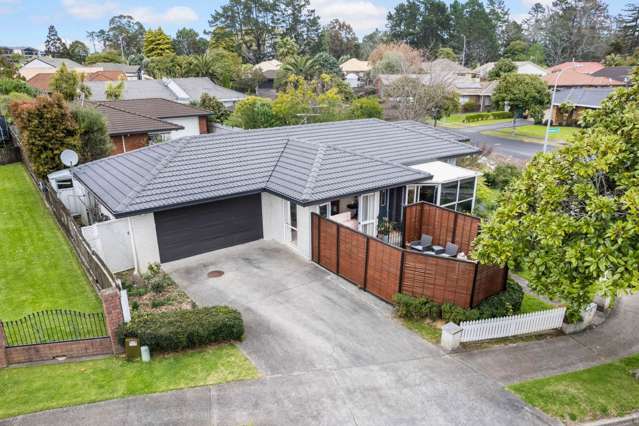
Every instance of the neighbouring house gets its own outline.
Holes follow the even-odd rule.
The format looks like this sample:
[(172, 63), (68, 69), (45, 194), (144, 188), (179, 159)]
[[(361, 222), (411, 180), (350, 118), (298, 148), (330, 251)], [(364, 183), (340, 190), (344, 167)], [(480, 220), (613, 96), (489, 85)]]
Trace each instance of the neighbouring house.
[(70, 59), (62, 58), (55, 58), (44, 56), (37, 56), (22, 66), (18, 71), (21, 76), (28, 80), (37, 74), (46, 73), (55, 73), (64, 63), (69, 70), (73, 70), (87, 74), (103, 70), (101, 68), (93, 66), (85, 66)]
[(142, 80), (145, 76), (140, 65), (130, 65), (117, 63), (105, 62), (97, 63), (91, 65), (100, 68), (104, 71), (115, 72), (119, 72), (125, 75), (127, 80)]
[(603, 77), (608, 78), (622, 82), (625, 84), (629, 83), (630, 77), (633, 71), (634, 67), (628, 66), (618, 66), (616, 67), (606, 67), (599, 70), (591, 74), (592, 76), (599, 77)]
[[(514, 61), (514, 63), (517, 67), (517, 73), (520, 74), (530, 75), (534, 75), (542, 77), (547, 74), (547, 70), (543, 67), (538, 65), (530, 61)], [(473, 70), (481, 79), (487, 79), (490, 72), (495, 66), (496, 62), (489, 62), (478, 67)]]
[(16, 54), (28, 57), (40, 56), (41, 52), (37, 49), (32, 47), (22, 46), (0, 46), (0, 55), (9, 56), (13, 54)]
[(479, 110), (483, 111), (491, 106), (491, 98), (497, 85), (497, 81), (485, 82), (474, 79), (459, 77), (452, 75), (447, 76), (447, 78), (440, 76), (431, 76), (431, 74), (381, 74), (376, 77), (374, 83), (378, 96), (382, 99), (385, 95), (385, 89), (396, 81), (403, 77), (407, 77), (418, 80), (424, 84), (443, 83), (452, 88), (459, 97), (460, 105), (471, 102), (477, 105)]
[[(208, 77), (190, 77), (188, 78), (165, 78), (161, 80), (131, 80), (125, 81), (121, 99), (126, 100), (160, 98), (186, 104), (199, 101), (201, 96), (205, 93), (216, 98), (231, 110), (237, 102), (245, 98), (245, 94), (215, 84)], [(86, 82), (92, 93), (90, 100), (95, 101), (107, 101), (106, 90), (108, 83), (99, 81)]]
[(444, 58), (440, 58), (433, 61), (425, 62), (422, 65), (424, 71), (428, 74), (443, 76), (452, 76), (470, 79), (478, 77), (476, 72), (456, 62)]
[(572, 69), (566, 69), (565, 71), (550, 73), (543, 77), (542, 78), (551, 88), (555, 86), (560, 87), (607, 87), (622, 86), (624, 82), (607, 77), (600, 77), (589, 74), (579, 72)]
[(344, 74), (346, 80), (350, 86), (354, 88), (359, 87), (365, 84), (369, 73), (371, 69), (371, 67), (368, 61), (363, 61), (355, 58), (351, 58), (345, 62), (340, 65), (340, 68)]
[(604, 65), (598, 62), (583, 62), (569, 61), (549, 67), (547, 70), (548, 73), (554, 73), (559, 71), (571, 69), (584, 74), (591, 74), (604, 68)]
[(255, 65), (254, 68), (262, 73), (264, 80), (259, 84), (256, 92), (258, 96), (270, 97), (274, 98), (276, 93), (274, 83), (278, 72), (283, 63), (275, 59), (271, 60), (264, 61)]
[[(96, 71), (82, 75), (84, 75), (85, 82), (92, 81), (118, 81), (126, 78), (125, 74), (119, 71)], [(50, 93), (50, 84), (51, 80), (55, 74), (53, 73), (38, 73), (26, 81), (29, 85), (45, 93)]]
[(552, 122), (556, 124), (567, 125), (574, 125), (578, 123), (585, 111), (599, 109), (603, 100), (607, 98), (616, 88), (611, 87), (573, 87), (558, 89), (555, 96), (555, 100), (553, 104)]
[(471, 211), (474, 203), (477, 173), (454, 165), (457, 158), (478, 153), (477, 148), (465, 142), (466, 137), (453, 132), (410, 121), (390, 122), (374, 119), (365, 119), (264, 129), (233, 131), (206, 135), (186, 137), (81, 165), (73, 169), (74, 179), (88, 194), (85, 204), (108, 220), (90, 225), (93, 241), (100, 226), (119, 226), (123, 231), (119, 234), (105, 233), (104, 238), (114, 238), (130, 246), (130, 259), (123, 267), (143, 269), (151, 262), (168, 262), (260, 239), (271, 239), (285, 243), (307, 258), (311, 258), (311, 213), (316, 213), (372, 236), (377, 236), (379, 220), (386, 219), (401, 227), (405, 205), (418, 201), (435, 202), (460, 211)]
[(90, 103), (104, 115), (107, 122), (107, 129), (114, 146), (114, 155), (127, 152), (153, 144), (175, 139), (185, 136), (192, 136), (208, 133), (207, 119), (211, 112), (165, 99), (155, 98), (153, 99), (142, 99), (94, 102)]

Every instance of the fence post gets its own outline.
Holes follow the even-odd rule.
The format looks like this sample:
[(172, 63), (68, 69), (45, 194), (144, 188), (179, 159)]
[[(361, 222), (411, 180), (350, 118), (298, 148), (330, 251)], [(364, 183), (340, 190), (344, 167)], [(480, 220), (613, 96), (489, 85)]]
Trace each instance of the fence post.
[(445, 325), (442, 328), (441, 340), (440, 343), (443, 348), (448, 351), (452, 351), (456, 349), (460, 346), (461, 342), (461, 336), (463, 329), (455, 323), (450, 322)]
[(3, 323), (0, 320), (0, 368), (8, 367), (8, 363), (5, 350), (6, 346), (6, 341), (5, 339)]
[(124, 316), (121, 304), (121, 297), (117, 288), (112, 288), (114, 287), (100, 291), (100, 296), (102, 300), (105, 316), (107, 329), (112, 345), (113, 353), (119, 353), (123, 351), (123, 347), (119, 343), (117, 337), (117, 329), (124, 321)]

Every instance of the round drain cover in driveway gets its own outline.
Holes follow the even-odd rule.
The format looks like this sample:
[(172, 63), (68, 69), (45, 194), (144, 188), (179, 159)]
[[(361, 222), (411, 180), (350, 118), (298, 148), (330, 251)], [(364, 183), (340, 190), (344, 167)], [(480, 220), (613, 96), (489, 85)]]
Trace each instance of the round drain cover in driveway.
[(209, 272), (208, 272), (207, 276), (210, 278), (216, 278), (220, 277), (224, 275), (224, 271), (218, 270), (214, 270)]

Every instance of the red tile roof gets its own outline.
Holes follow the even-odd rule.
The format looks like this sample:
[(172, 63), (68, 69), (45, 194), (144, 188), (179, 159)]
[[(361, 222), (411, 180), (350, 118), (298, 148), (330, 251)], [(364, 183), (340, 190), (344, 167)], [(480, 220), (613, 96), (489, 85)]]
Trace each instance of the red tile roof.
[[(96, 72), (85, 74), (85, 81), (116, 81), (122, 79), (126, 80), (126, 75), (120, 71), (98, 71)], [(55, 73), (37, 73), (26, 82), (33, 87), (44, 92), (49, 92), (49, 83), (54, 74)]]
[(578, 72), (585, 74), (591, 74), (595, 72), (604, 68), (604, 65), (598, 62), (565, 62), (554, 66), (547, 69), (548, 72), (551, 73), (566, 69), (573, 69)]
[(544, 81), (550, 86), (554, 86), (556, 81), (557, 87), (599, 87), (618, 86), (623, 85), (623, 82), (605, 77), (598, 77), (578, 72), (572, 69), (568, 69), (559, 75), (559, 72), (547, 74), (547, 75), (543, 77)]

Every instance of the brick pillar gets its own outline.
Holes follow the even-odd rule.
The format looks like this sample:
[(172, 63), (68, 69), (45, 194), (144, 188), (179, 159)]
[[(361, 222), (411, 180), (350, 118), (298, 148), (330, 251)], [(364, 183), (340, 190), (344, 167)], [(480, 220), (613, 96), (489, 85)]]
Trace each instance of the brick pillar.
[(3, 368), (8, 366), (5, 349), (6, 345), (5, 344), (5, 338), (3, 324), (0, 320), (0, 368)]
[(124, 321), (123, 313), (121, 305), (119, 291), (115, 288), (110, 288), (101, 291), (100, 296), (102, 300), (106, 321), (107, 330), (112, 343), (113, 351), (115, 353), (119, 353), (123, 352), (123, 348), (119, 343), (117, 339), (117, 329)]

